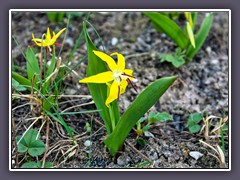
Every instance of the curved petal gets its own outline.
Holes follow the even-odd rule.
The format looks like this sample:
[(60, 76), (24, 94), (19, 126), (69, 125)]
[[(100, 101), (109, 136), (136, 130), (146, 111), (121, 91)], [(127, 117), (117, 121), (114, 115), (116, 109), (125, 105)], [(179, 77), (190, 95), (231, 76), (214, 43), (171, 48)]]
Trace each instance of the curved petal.
[(41, 39), (41, 42), (38, 42), (38, 39), (32, 39), (35, 43), (37, 46), (44, 47), (48, 46), (43, 39), (43, 42)]
[(133, 70), (129, 69), (125, 69), (124, 72), (127, 76), (128, 74), (128, 79), (133, 80), (134, 79), (132, 75), (133, 74)]
[(124, 93), (128, 84), (126, 80), (122, 80), (124, 81), (121, 81), (120, 88), (120, 95)]
[(117, 66), (113, 58), (110, 56), (102, 52), (93, 50), (93, 53), (107, 63), (110, 70), (113, 71), (118, 68), (117, 67)]
[[(55, 42), (59, 36), (60, 36), (62, 32), (66, 30), (66, 28), (63, 28), (63, 29), (59, 31), (56, 35), (54, 39), (55, 39)], [(54, 32), (54, 34), (55, 34), (55, 33)]]
[(105, 103), (108, 108), (109, 106), (109, 104), (118, 98), (118, 94), (119, 88), (118, 84), (114, 81), (111, 86), (110, 88), (109, 95)]
[(120, 69), (122, 71), (124, 71), (125, 67), (125, 59), (123, 55), (119, 53), (115, 52), (110, 55), (112, 56), (116, 55), (118, 58), (117, 66), (119, 70)]
[(48, 26), (46, 36), (47, 41), (48, 40), (52, 39), (51, 38), (50, 30)]
[(107, 71), (107, 72), (100, 73), (86, 78), (79, 80), (79, 83), (106, 83), (113, 80), (112, 73), (111, 71)]

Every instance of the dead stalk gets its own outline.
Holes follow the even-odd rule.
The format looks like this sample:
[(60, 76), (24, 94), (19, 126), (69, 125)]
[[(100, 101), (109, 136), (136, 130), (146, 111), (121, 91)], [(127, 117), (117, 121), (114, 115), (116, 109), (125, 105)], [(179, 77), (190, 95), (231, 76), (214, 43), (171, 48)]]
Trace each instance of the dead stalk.
[(48, 148), (49, 144), (49, 120), (47, 116), (46, 121), (47, 125), (46, 130), (46, 148), (43, 158), (42, 164), (42, 168), (44, 168), (47, 155)]
[(13, 138), (14, 138), (13, 142), (15, 147), (16, 155), (15, 162), (16, 168), (19, 168), (18, 151), (17, 142), (16, 141), (16, 137), (15, 124), (13, 116), (12, 117), (12, 126)]

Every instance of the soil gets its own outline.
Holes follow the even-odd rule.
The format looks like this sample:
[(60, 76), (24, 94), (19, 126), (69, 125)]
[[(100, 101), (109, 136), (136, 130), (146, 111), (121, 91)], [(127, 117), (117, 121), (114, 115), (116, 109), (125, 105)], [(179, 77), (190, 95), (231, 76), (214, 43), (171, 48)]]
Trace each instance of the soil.
[[(209, 34), (203, 46), (191, 62), (178, 68), (173, 67), (170, 63), (159, 61), (159, 54), (174, 52), (178, 46), (164, 34), (156, 31), (147, 17), (140, 12), (106, 12), (102, 13), (93, 13), (89, 21), (97, 30), (105, 46), (107, 53), (120, 52), (125, 56), (127, 67), (133, 70), (137, 78), (136, 87), (139, 93), (149, 84), (159, 78), (178, 74), (178, 79), (149, 111), (166, 112), (173, 116), (173, 122), (157, 123), (150, 129), (151, 135), (141, 137), (147, 142), (143, 147), (136, 142), (136, 133), (132, 130), (127, 138), (122, 150), (114, 159), (103, 144), (107, 133), (102, 121), (97, 113), (68, 115), (62, 116), (68, 125), (80, 134), (76, 136), (77, 148), (75, 148), (69, 136), (63, 127), (53, 121), (50, 125), (49, 153), (46, 160), (54, 163), (54, 168), (138, 168), (142, 162), (151, 161), (150, 165), (146, 164), (143, 168), (228, 168), (229, 157), (228, 136), (225, 137), (225, 165), (219, 162), (218, 155), (214, 150), (198, 140), (202, 140), (214, 147), (221, 146), (221, 139), (216, 134), (212, 134), (206, 139), (203, 130), (195, 134), (190, 133), (186, 125), (189, 113), (201, 112), (206, 116), (228, 116), (228, 97), (229, 75), (228, 45), (229, 41), (228, 12), (214, 12), (213, 24)], [(33, 44), (30, 34), (34, 33), (37, 38), (49, 27), (57, 32), (66, 26), (67, 20), (66, 16), (61, 23), (49, 23), (46, 13), (32, 12), (12, 12), (12, 35), (20, 44), (21, 48), (25, 51), (28, 46)], [(85, 77), (87, 61), (85, 60), (75, 69), (76, 73), (72, 73), (64, 79), (64, 95), (87, 95), (80, 97), (64, 97), (59, 100), (59, 110), (79, 111), (95, 109), (86, 84), (79, 85), (78, 81), (81, 77)], [(28, 104), (28, 99), (12, 99), (12, 114), (15, 124), (14, 128), (17, 135), (21, 135), (32, 122), (25, 120), (34, 116)], [(70, 54), (82, 28), (82, 22), (86, 17), (86, 13), (79, 17), (73, 17), (69, 24), (68, 33), (61, 53), (61, 57), (65, 63)], [(138, 94), (129, 86), (127, 90), (119, 99), (120, 110), (122, 114), (134, 100)], [(13, 39), (12, 41), (12, 57), (14, 64), (26, 70), (26, 62)], [(84, 41), (82, 40), (70, 64), (75, 65), (86, 53), (86, 47)], [(101, 43), (92, 29), (89, 25), (89, 33), (96, 46), (101, 49)], [(92, 129), (92, 137), (86, 130), (85, 124), (91, 120), (93, 114)], [(198, 29), (206, 13), (200, 12), (196, 28)], [(210, 133), (218, 122), (218, 118), (213, 118)], [(12, 155), (13, 167), (16, 167), (16, 154), (14, 150)], [(41, 140), (46, 141), (45, 128), (41, 132)], [(185, 22), (182, 14), (177, 21), (180, 25)], [(42, 122), (37, 122), (32, 126), (38, 130)], [(24, 155), (18, 154), (20, 161)]]

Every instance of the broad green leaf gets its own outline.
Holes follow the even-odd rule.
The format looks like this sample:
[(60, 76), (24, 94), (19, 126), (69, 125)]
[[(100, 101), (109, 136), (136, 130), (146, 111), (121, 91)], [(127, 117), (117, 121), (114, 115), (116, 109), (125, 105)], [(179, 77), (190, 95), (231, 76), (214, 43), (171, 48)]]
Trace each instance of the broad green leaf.
[[(44, 167), (45, 168), (52, 168), (53, 167), (53, 163), (51, 162), (45, 162)], [(42, 161), (38, 161), (37, 163), (37, 167), (40, 168), (42, 168)]]
[(168, 62), (172, 63), (174, 67), (175, 66), (177, 68), (178, 68), (185, 63), (185, 61), (181, 55), (177, 56), (179, 55), (177, 55), (178, 51), (175, 55), (174, 57), (172, 54), (161, 54), (160, 56), (161, 62), (167, 61)]
[(151, 127), (151, 125), (149, 124), (145, 126), (144, 125), (143, 130), (144, 132), (148, 131)]
[[(15, 72), (12, 72), (12, 78), (13, 78), (17, 81), (23, 86), (26, 86), (27, 90), (31, 91), (31, 85), (32, 87), (31, 81)], [(35, 86), (33, 87), (38, 88), (36, 84), (33, 85)]]
[(189, 121), (194, 121), (195, 123), (199, 123), (202, 119), (203, 118), (202, 113), (192, 113), (194, 114), (190, 114), (188, 118)]
[(184, 61), (183, 57), (179, 56), (180, 57), (175, 57), (174, 61), (171, 63), (177, 68), (178, 68), (185, 63), (185, 59)]
[(188, 37), (174, 21), (170, 19), (166, 16), (156, 12), (147, 12), (143, 13), (153, 22), (155, 28), (158, 28), (155, 30), (160, 30), (160, 32), (163, 32), (173, 40), (178, 46), (182, 48), (186, 48), (188, 46), (189, 42), (189, 41)]
[(45, 144), (37, 138), (38, 131), (37, 131), (33, 129), (29, 129), (25, 134), (23, 138), (22, 137), (21, 141), (19, 135), (16, 139), (17, 139), (17, 143), (20, 139), (20, 142), (18, 144), (18, 151), (20, 152), (24, 152), (28, 151), (29, 155), (34, 156), (32, 157), (37, 156), (43, 154), (43, 153), (45, 150)]
[(177, 76), (173, 76), (171, 77), (167, 77), (159, 79), (152, 83), (146, 88), (145, 88), (143, 92), (138, 95), (138, 96), (135, 100), (122, 116), (113, 132), (108, 137), (105, 141), (106, 146), (108, 147), (112, 155), (115, 155), (124, 142), (127, 136), (136, 123), (159, 99), (164, 93), (173, 83), (177, 78)]
[[(108, 88), (106, 84), (102, 84), (88, 83), (89, 90), (95, 103), (98, 110), (103, 110), (99, 112), (103, 120), (107, 130), (107, 131), (109, 135), (112, 131), (111, 121), (110, 116), (109, 109), (105, 104), (105, 102), (107, 98), (107, 92)], [(88, 77), (108, 70), (106, 66), (105, 62), (98, 58), (93, 52), (93, 50), (97, 50), (89, 36), (86, 27), (86, 23), (84, 23), (83, 27), (87, 46), (88, 52), (88, 58), (87, 75)], [(116, 123), (117, 124), (119, 120), (120, 116), (118, 108), (118, 105), (116, 99), (115, 101), (111, 103), (112, 105), (113, 110)]]
[(21, 167), (22, 168), (38, 168), (38, 166), (36, 162), (28, 162), (24, 163)]
[(173, 120), (172, 116), (165, 112), (161, 112), (163, 113), (159, 113), (156, 115), (156, 119), (160, 122), (164, 122), (168, 120)]
[(38, 61), (36, 58), (34, 53), (32, 49), (30, 48), (28, 48), (26, 54), (27, 65), (27, 69), (28, 79), (31, 81), (35, 73), (36, 75), (36, 82), (39, 82), (40, 78), (40, 71)]
[(192, 59), (198, 51), (199, 51), (203, 44), (205, 40), (208, 35), (212, 24), (213, 18), (213, 13), (210, 13), (203, 21), (199, 30), (195, 37), (195, 43), (196, 47), (194, 49), (191, 45), (187, 50), (186, 55), (189, 59)]
[(192, 133), (196, 133), (200, 131), (200, 126), (197, 124), (194, 125), (189, 127), (189, 131)]
[[(35, 162), (27, 162), (22, 165), (21, 168), (42, 168), (42, 161), (38, 161), (37, 163)], [(50, 162), (45, 162), (44, 167), (45, 168), (52, 168), (53, 166), (54, 165)]]
[(31, 142), (30, 146), (28, 150), (29, 155), (31, 155), (33, 157), (38, 156), (44, 153), (45, 151), (45, 145), (42, 141), (38, 140)]
[[(29, 148), (21, 143), (19, 143), (18, 146), (18, 152), (23, 152), (23, 153), (27, 151), (28, 149)], [(17, 143), (21, 138), (21, 136), (17, 136), (16, 139)]]

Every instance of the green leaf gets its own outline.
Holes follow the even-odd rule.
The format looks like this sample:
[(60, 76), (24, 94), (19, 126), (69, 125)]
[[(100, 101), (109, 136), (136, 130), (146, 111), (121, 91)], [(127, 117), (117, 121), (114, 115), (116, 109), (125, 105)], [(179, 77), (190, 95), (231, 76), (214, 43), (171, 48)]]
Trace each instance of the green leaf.
[(186, 56), (190, 59), (192, 59), (198, 51), (199, 51), (203, 44), (205, 40), (208, 35), (212, 24), (213, 18), (213, 13), (210, 13), (203, 21), (199, 30), (195, 37), (195, 43), (196, 47), (194, 48), (191, 46), (190, 45), (186, 52)]
[(145, 126), (144, 125), (143, 130), (144, 132), (148, 131), (151, 127), (151, 125), (149, 124)]
[[(26, 89), (30, 91), (31, 91), (31, 85), (32, 87), (31, 81), (15, 72), (12, 72), (12, 78), (13, 78), (17, 81), (23, 86), (26, 86)], [(36, 84), (34, 84), (34, 87), (37, 89), (38, 88)]]
[(159, 99), (164, 93), (173, 83), (177, 78), (177, 76), (173, 76), (171, 77), (167, 77), (157, 80), (144, 89), (144, 91), (138, 95), (138, 96), (135, 100), (123, 115), (120, 120), (113, 132), (108, 137), (105, 141), (106, 146), (108, 147), (112, 155), (115, 155), (124, 142), (127, 136), (136, 123)]
[[(107, 92), (108, 88), (106, 84), (102, 84), (88, 83), (89, 90), (95, 103), (98, 110), (103, 110), (99, 112), (103, 120), (109, 135), (112, 131), (112, 129), (110, 115), (108, 107), (104, 104), (107, 98)], [(88, 34), (86, 27), (86, 23), (84, 23), (83, 26), (88, 52), (88, 58), (87, 75), (88, 77), (94, 75), (104, 72), (108, 70), (106, 66), (105, 62), (98, 58), (93, 52), (93, 50), (97, 50), (93, 43)], [(116, 99), (115, 101), (111, 103), (112, 105), (113, 110), (116, 124), (118, 123), (120, 116)]]
[(26, 54), (27, 65), (27, 69), (28, 79), (31, 81), (35, 73), (36, 75), (36, 82), (39, 82), (40, 80), (40, 71), (38, 61), (36, 58), (34, 53), (32, 49), (30, 48), (28, 48)]
[(137, 143), (141, 146), (144, 147), (146, 145), (146, 141), (142, 138), (141, 137), (137, 139)]
[(50, 22), (54, 22), (57, 17), (57, 12), (48, 12), (47, 15)]
[(43, 100), (43, 106), (44, 112), (45, 110), (50, 111), (51, 107), (52, 106), (50, 105), (55, 106), (54, 103), (54, 98), (55, 100), (54, 96), (49, 96), (48, 98), (44, 99)]
[(24, 152), (28, 151), (29, 155), (33, 156), (34, 157), (43, 154), (43, 153), (45, 150), (45, 144), (41, 141), (37, 139), (37, 137), (38, 131), (37, 131), (33, 129), (29, 129), (25, 134), (23, 138), (20, 140), (20, 138), (21, 137), (17, 137), (17, 143), (19, 140), (21, 141), (18, 144), (18, 151), (20, 152)]
[(29, 155), (31, 155), (33, 157), (38, 156), (44, 153), (45, 151), (45, 145), (42, 141), (38, 140), (31, 142), (30, 146), (28, 150)]
[(140, 163), (135, 167), (137, 168), (141, 168), (149, 165), (153, 162), (146, 161), (144, 162)]
[(26, 89), (24, 86), (20, 85), (18, 81), (16, 81), (13, 77), (12, 80), (12, 86), (15, 90), (20, 91), (25, 91)]
[(195, 123), (199, 123), (202, 119), (203, 118), (202, 113), (192, 113), (194, 114), (190, 114), (188, 118), (189, 121), (194, 121)]
[(185, 63), (185, 59), (184, 61), (183, 57), (179, 56), (181, 57), (175, 57), (174, 61), (171, 63), (177, 68), (178, 68)]
[(172, 116), (165, 112), (161, 112), (163, 113), (159, 113), (156, 115), (156, 119), (160, 122), (166, 122), (167, 120), (171, 120), (172, 121), (173, 120)]
[(179, 51), (178, 53), (178, 50), (174, 56), (171, 54), (161, 54), (160, 56), (161, 62), (162, 62), (166, 61), (171, 63), (177, 68), (178, 68), (185, 63), (185, 61), (181, 55), (180, 53), (178, 56)]
[[(45, 168), (52, 168), (53, 167), (53, 163), (51, 162), (45, 162), (44, 167)], [(37, 163), (37, 167), (40, 168), (42, 168), (42, 161), (38, 161)]]
[(174, 21), (170, 19), (166, 16), (156, 12), (145, 12), (144, 14), (153, 22), (155, 29), (156, 27), (158, 31), (163, 32), (171, 38), (178, 46), (182, 48), (186, 48), (188, 46), (189, 42), (189, 41), (188, 37)]
[(189, 131), (192, 133), (196, 133), (200, 131), (200, 126), (197, 124), (194, 125), (189, 127)]
[(22, 168), (38, 168), (38, 166), (36, 162), (28, 162), (24, 163), (21, 167)]
[[(42, 161), (40, 161), (36, 162), (38, 163), (34, 162), (30, 161), (32, 162), (27, 162), (22, 165), (21, 168), (42, 168)], [(45, 168), (52, 168), (53, 166), (54, 165), (50, 162), (45, 162), (44, 167)]]

